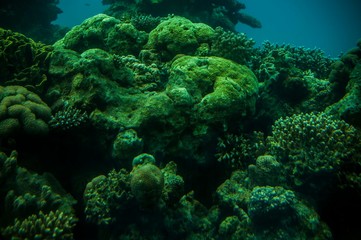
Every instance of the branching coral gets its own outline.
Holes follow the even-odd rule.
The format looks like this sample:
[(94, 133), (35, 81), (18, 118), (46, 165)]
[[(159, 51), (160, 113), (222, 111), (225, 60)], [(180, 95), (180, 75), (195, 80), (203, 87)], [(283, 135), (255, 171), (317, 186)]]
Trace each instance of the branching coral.
[[(299, 68), (302, 71), (310, 71), (318, 78), (323, 79), (327, 78), (331, 70), (331, 65), (335, 60), (324, 55), (326, 54), (320, 49), (311, 49), (303, 47), (297, 47), (290, 45), (282, 44), (284, 45), (272, 44), (265, 40), (261, 48), (255, 49), (252, 62), (252, 68), (258, 75), (260, 81), (264, 81), (272, 77), (275, 73), (274, 69), (279, 73), (283, 69)], [(270, 71), (270, 66), (272, 70)], [(269, 72), (269, 74), (265, 73)]]
[(124, 169), (117, 172), (113, 170), (106, 176), (101, 175), (95, 178), (87, 184), (84, 194), (85, 206), (85, 213), (87, 220), (96, 223), (100, 225), (108, 224), (114, 222), (118, 213), (126, 207), (129, 202), (131, 198), (130, 194), (130, 190), (129, 179), (126, 171)]
[(41, 210), (38, 214), (34, 214), (24, 219), (15, 219), (14, 224), (5, 228), (3, 232), (4, 235), (12, 238), (10, 239), (48, 239), (69, 240), (73, 239), (73, 229), (77, 220), (77, 219), (72, 216), (58, 210), (54, 212), (52, 210), (48, 213), (43, 213)]
[(86, 122), (88, 118), (88, 114), (85, 112), (81, 111), (81, 110), (71, 106), (65, 106), (64, 109), (60, 110), (53, 115), (48, 123), (50, 127), (56, 129), (67, 130), (79, 127), (80, 126)]
[(229, 167), (233, 169), (245, 168), (250, 162), (265, 151), (265, 144), (263, 140), (263, 133), (259, 132), (254, 132), (248, 135), (243, 134), (243, 135), (228, 134), (223, 137), (218, 139), (217, 150), (216, 157), (219, 162), (223, 162)]
[(217, 27), (212, 38), (212, 41), (210, 55), (213, 55), (221, 57), (232, 60), (243, 65), (247, 64), (251, 60), (253, 52), (253, 47), (256, 42), (252, 39), (248, 38), (244, 33), (236, 33), (229, 31), (224, 31), (221, 27)]
[(272, 136), (268, 138), (269, 147), (271, 153), (283, 162), (284, 166), (287, 170), (289, 176), (293, 178), (296, 184), (302, 184), (303, 180), (313, 175), (329, 173), (333, 173), (339, 170), (343, 159), (349, 157), (354, 153), (357, 142), (358, 135), (356, 129), (342, 120), (335, 119), (331, 116), (324, 113), (314, 114), (316, 113), (303, 113), (294, 115), (285, 118), (281, 118), (274, 123), (272, 130)]

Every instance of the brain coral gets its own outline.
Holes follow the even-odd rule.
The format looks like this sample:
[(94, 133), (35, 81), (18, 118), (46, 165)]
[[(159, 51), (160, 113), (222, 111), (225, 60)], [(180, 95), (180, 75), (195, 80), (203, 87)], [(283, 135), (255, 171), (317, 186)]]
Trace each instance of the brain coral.
[(0, 137), (6, 137), (21, 132), (32, 135), (45, 134), (48, 132), (48, 127), (47, 123), (51, 117), (51, 109), (41, 100), (39, 96), (23, 87), (19, 86), (10, 86), (4, 87), (0, 86)]
[(158, 202), (162, 194), (164, 183), (164, 178), (162, 173), (160, 169), (156, 166), (152, 164), (148, 163), (140, 166), (133, 169), (131, 176), (131, 190), (137, 201), (142, 208), (151, 208), (155, 206)]

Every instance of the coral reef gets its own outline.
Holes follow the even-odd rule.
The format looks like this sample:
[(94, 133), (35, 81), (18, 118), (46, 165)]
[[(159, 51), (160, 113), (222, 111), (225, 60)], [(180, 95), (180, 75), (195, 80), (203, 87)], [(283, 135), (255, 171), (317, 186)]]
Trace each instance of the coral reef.
[[(328, 58), (319, 50), (267, 43), (255, 49), (253, 40), (244, 35), (230, 32), (237, 22), (242, 21), (252, 24), (253, 19), (243, 14), (244, 5), (235, 1), (171, 1), (167, 0), (106, 1), (119, 19), (100, 13), (75, 27), (51, 47), (37, 43), (19, 34), (4, 30), (0, 55), (0, 86), (0, 239), (217, 239), (360, 239), (359, 223), (353, 220), (360, 210), (361, 190), (361, 145), (359, 104), (360, 94), (360, 44), (337, 60)], [(177, 7), (179, 12), (202, 13), (190, 20), (179, 16), (160, 14), (166, 6)], [(153, 17), (138, 9), (159, 10), (159, 14)], [(206, 17), (213, 26), (191, 22)]]
[(125, 170), (121, 170), (117, 173), (114, 169), (113, 171), (109, 172), (107, 176), (101, 175), (96, 177), (89, 182), (86, 187), (84, 193), (85, 208), (86, 220), (96, 223), (100, 225), (104, 224), (108, 224), (116, 221), (117, 213), (125, 209), (127, 204), (131, 201), (129, 180), (129, 176)]
[[(144, 144), (142, 139), (138, 137), (137, 133), (136, 131), (132, 129), (127, 129), (129, 130), (122, 131), (117, 135), (115, 140), (114, 141), (113, 145), (112, 154), (113, 158), (120, 160), (130, 160), (137, 156), (143, 152), (143, 146)], [(133, 167), (138, 164), (133, 162)], [(135, 160), (138, 162), (142, 161), (143, 164), (143, 160)], [(140, 157), (137, 158), (140, 159)]]
[(250, 67), (255, 73), (260, 83), (259, 97), (257, 103), (258, 112), (256, 118), (260, 124), (269, 125), (282, 116), (287, 116), (303, 112), (318, 112), (322, 111), (328, 106), (338, 101), (339, 97), (334, 83), (327, 79), (331, 71), (331, 66), (335, 60), (328, 57), (319, 49), (307, 49), (303, 47), (297, 47), (290, 45), (282, 45), (272, 44), (269, 42), (264, 42), (262, 47), (254, 49), (252, 58), (250, 63)]
[(249, 163), (253, 161), (258, 156), (264, 153), (266, 147), (264, 141), (264, 137), (262, 132), (254, 132), (250, 134), (235, 135), (237, 134), (227, 134), (222, 138), (218, 138), (217, 148), (217, 152), (215, 156), (219, 162), (223, 162), (233, 169), (239, 169), (247, 167)]
[(282, 165), (278, 162), (274, 156), (270, 155), (262, 155), (256, 158), (256, 164), (250, 164), (248, 167), (248, 171), (250, 182), (252, 186), (276, 186), (283, 185), (285, 180), (282, 171)]

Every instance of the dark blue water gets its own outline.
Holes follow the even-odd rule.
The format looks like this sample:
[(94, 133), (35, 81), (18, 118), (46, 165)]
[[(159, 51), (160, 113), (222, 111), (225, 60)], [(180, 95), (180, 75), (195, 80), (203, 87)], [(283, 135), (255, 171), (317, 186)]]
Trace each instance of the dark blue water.
[(258, 43), (267, 40), (279, 43), (290, 43), (299, 46), (303, 46), (311, 48), (315, 47), (320, 48), (333, 57), (337, 57), (341, 51), (344, 52), (353, 47), (358, 39), (361, 38), (361, 16), (360, 12), (361, 6), (361, 1), (355, 0), (346, 0), (342, 1), (336, 0), (319, 0), (315, 1), (309, 0), (296, 0), (292, 1), (280, 0), (267, 1), (261, 0), (244, 0), (247, 8), (246, 11), (260, 20), (263, 25), (263, 29), (252, 29), (245, 25), (239, 25), (238, 30), (247, 33), (249, 37), (254, 38)]

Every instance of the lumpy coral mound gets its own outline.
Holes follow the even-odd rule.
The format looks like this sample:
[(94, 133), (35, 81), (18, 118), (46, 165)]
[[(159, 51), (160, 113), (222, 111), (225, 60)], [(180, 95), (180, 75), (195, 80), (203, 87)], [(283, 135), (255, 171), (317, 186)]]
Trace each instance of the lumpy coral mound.
[(161, 196), (164, 184), (164, 178), (162, 173), (159, 168), (152, 164), (146, 164), (135, 168), (132, 173), (131, 182), (131, 190), (137, 201), (142, 208), (151, 208), (156, 206)]

